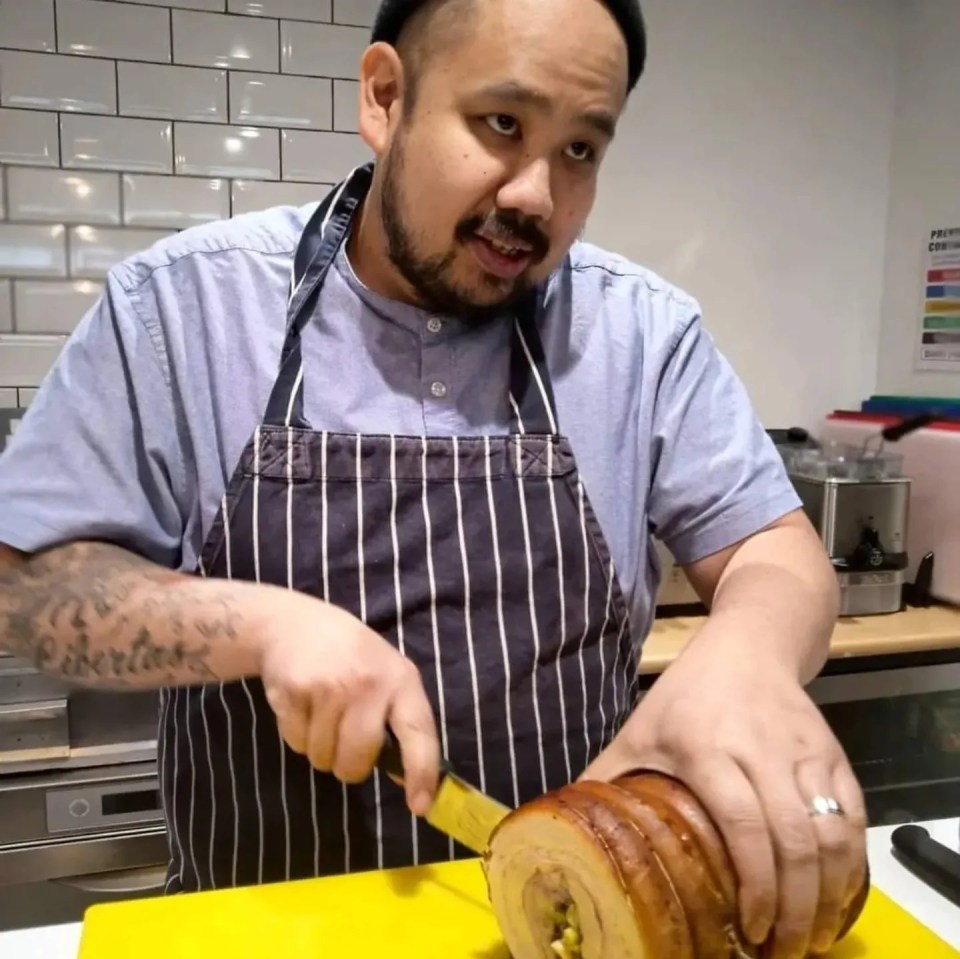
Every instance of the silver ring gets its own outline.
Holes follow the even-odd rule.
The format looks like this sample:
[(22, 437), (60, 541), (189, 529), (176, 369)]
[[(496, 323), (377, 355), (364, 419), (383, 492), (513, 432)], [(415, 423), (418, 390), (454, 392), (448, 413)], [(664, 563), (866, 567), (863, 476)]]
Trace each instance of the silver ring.
[(812, 799), (809, 808), (811, 816), (820, 816), (831, 815), (843, 817), (845, 813), (839, 802), (833, 797), (818, 795)]

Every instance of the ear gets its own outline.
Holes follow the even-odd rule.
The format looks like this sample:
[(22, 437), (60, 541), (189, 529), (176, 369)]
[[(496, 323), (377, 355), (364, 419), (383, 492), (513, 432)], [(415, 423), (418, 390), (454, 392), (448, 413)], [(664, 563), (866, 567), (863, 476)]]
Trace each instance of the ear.
[(406, 82), (404, 66), (395, 48), (387, 43), (376, 43), (366, 49), (361, 60), (360, 70), (359, 117), (358, 129), (362, 138), (378, 157), (386, 152), (402, 114)]

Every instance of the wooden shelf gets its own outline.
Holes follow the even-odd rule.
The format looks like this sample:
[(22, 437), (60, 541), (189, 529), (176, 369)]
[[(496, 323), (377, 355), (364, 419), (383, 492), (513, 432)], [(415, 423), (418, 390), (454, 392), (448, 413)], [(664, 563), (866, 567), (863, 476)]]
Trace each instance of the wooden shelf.
[[(838, 622), (831, 645), (831, 659), (929, 651), (960, 647), (960, 607), (936, 606), (924, 609), (912, 608), (893, 614), (862, 617), (845, 617)], [(704, 621), (702, 615), (657, 619), (645, 644), (640, 665), (641, 674), (658, 674), (668, 667), (686, 646)]]

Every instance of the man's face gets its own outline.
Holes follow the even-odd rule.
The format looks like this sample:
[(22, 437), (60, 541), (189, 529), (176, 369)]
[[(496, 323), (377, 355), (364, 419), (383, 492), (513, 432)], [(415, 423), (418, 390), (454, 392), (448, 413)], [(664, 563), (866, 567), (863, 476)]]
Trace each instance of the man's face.
[(582, 230), (595, 198), (598, 168), (626, 98), (627, 50), (617, 24), (599, 0), (483, 0), (476, 6), (474, 29), (422, 64), (413, 109), (404, 111), (379, 162), (382, 169), (381, 212), (390, 258), (426, 309), (480, 319), (511, 304), (555, 268)]

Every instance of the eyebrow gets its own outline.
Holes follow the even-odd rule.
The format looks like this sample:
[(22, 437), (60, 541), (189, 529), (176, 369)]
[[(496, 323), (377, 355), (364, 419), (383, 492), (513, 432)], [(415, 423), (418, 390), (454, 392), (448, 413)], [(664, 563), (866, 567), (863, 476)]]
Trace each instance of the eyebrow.
[[(542, 113), (548, 114), (553, 112), (554, 106), (550, 98), (543, 92), (514, 81), (505, 81), (484, 87), (479, 91), (480, 96), (532, 107)], [(577, 116), (577, 120), (584, 123), (609, 139), (613, 139), (616, 131), (616, 120), (609, 112), (601, 110), (589, 110)]]

